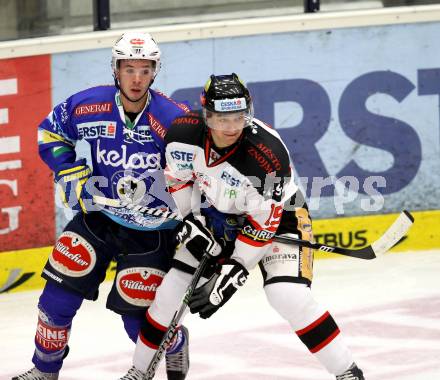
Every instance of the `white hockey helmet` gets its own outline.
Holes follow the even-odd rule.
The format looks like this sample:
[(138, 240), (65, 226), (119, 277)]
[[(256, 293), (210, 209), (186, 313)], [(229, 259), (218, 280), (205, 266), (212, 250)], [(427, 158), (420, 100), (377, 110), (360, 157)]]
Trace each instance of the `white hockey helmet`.
[(118, 68), (118, 61), (125, 59), (141, 59), (150, 60), (155, 62), (155, 76), (157, 75), (160, 69), (160, 63), (161, 51), (156, 43), (149, 33), (143, 32), (126, 32), (115, 43), (112, 50), (112, 68), (115, 73)]

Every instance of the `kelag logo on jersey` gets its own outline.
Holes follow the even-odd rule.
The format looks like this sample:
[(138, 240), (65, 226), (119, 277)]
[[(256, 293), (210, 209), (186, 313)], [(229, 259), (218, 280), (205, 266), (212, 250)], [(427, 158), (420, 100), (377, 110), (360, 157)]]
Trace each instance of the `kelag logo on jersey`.
[(160, 169), (161, 165), (160, 161), (161, 157), (160, 153), (150, 153), (140, 152), (127, 155), (127, 145), (121, 145), (121, 151), (101, 149), (100, 146), (100, 139), (97, 142), (97, 148), (96, 155), (98, 164), (102, 164), (106, 166), (119, 167), (126, 169), (143, 169), (155, 171)]
[(110, 138), (114, 139), (116, 134), (116, 123), (113, 121), (97, 121), (93, 122), (80, 123), (77, 125), (78, 134), (80, 138), (91, 139), (97, 138), (99, 137)]
[(49, 261), (52, 266), (61, 273), (71, 277), (81, 277), (91, 272), (95, 265), (96, 261), (96, 254), (94, 248), (82, 237), (74, 232), (66, 231), (61, 234), (54, 248), (52, 253), (49, 257)]
[(135, 267), (120, 271), (117, 276), (116, 285), (117, 290), (120, 295), (127, 303), (142, 307), (146, 307), (150, 305), (155, 298), (156, 290), (161, 283), (166, 273), (157, 269), (145, 267)]

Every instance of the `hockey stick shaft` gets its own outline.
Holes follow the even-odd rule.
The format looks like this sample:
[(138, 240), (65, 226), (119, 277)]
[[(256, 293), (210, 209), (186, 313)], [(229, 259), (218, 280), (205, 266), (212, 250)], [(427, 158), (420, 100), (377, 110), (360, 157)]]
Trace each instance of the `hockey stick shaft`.
[[(351, 249), (328, 245), (292, 237), (276, 235), (273, 239), (282, 243), (291, 244), (322, 251), (329, 253), (333, 253), (356, 258), (370, 260), (382, 255), (390, 249), (402, 239), (414, 222), (414, 219), (408, 211), (403, 211), (399, 216), (381, 237), (370, 245), (360, 249)], [(102, 205), (119, 208), (123, 207), (140, 213), (144, 215), (148, 215), (171, 220), (181, 220), (178, 214), (169, 210), (156, 209), (127, 202), (98, 196), (94, 196), (94, 200), (97, 204)]]
[(180, 321), (185, 312), (186, 308), (193, 293), (201, 277), (211, 255), (205, 253), (202, 258), (194, 274), (190, 283), (187, 288), (180, 307), (175, 313), (162, 340), (151, 361), (143, 380), (152, 380), (162, 359), (164, 353), (175, 334)]

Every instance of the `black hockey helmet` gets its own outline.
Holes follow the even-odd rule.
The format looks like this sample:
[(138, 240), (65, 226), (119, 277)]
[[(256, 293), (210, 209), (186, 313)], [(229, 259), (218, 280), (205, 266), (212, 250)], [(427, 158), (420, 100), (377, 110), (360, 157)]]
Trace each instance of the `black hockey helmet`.
[(204, 115), (206, 111), (216, 113), (223, 113), (246, 112), (246, 126), (252, 122), (253, 116), (253, 109), (252, 100), (249, 91), (244, 84), (236, 74), (234, 73), (228, 75), (211, 75), (209, 80), (208, 80), (200, 97), (201, 103), (204, 109)]

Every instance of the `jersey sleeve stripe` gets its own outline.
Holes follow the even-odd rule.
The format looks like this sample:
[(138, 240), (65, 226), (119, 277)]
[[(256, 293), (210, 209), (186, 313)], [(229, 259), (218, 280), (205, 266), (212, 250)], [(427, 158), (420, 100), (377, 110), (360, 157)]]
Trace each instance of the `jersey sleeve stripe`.
[(175, 186), (168, 186), (169, 191), (170, 193), (174, 193), (185, 188), (189, 187), (193, 185), (193, 182), (186, 182), (188, 183), (173, 185)]
[(256, 220), (252, 218), (252, 216), (248, 214), (246, 217), (246, 218), (254, 228), (259, 230), (263, 230), (266, 229), (262, 227)]
[(162, 92), (157, 90), (155, 90), (156, 93), (164, 98), (168, 100), (174, 104), (179, 108), (185, 112), (185, 113), (189, 113), (191, 111), (189, 107), (183, 103), (177, 102), (174, 99), (170, 98)]

